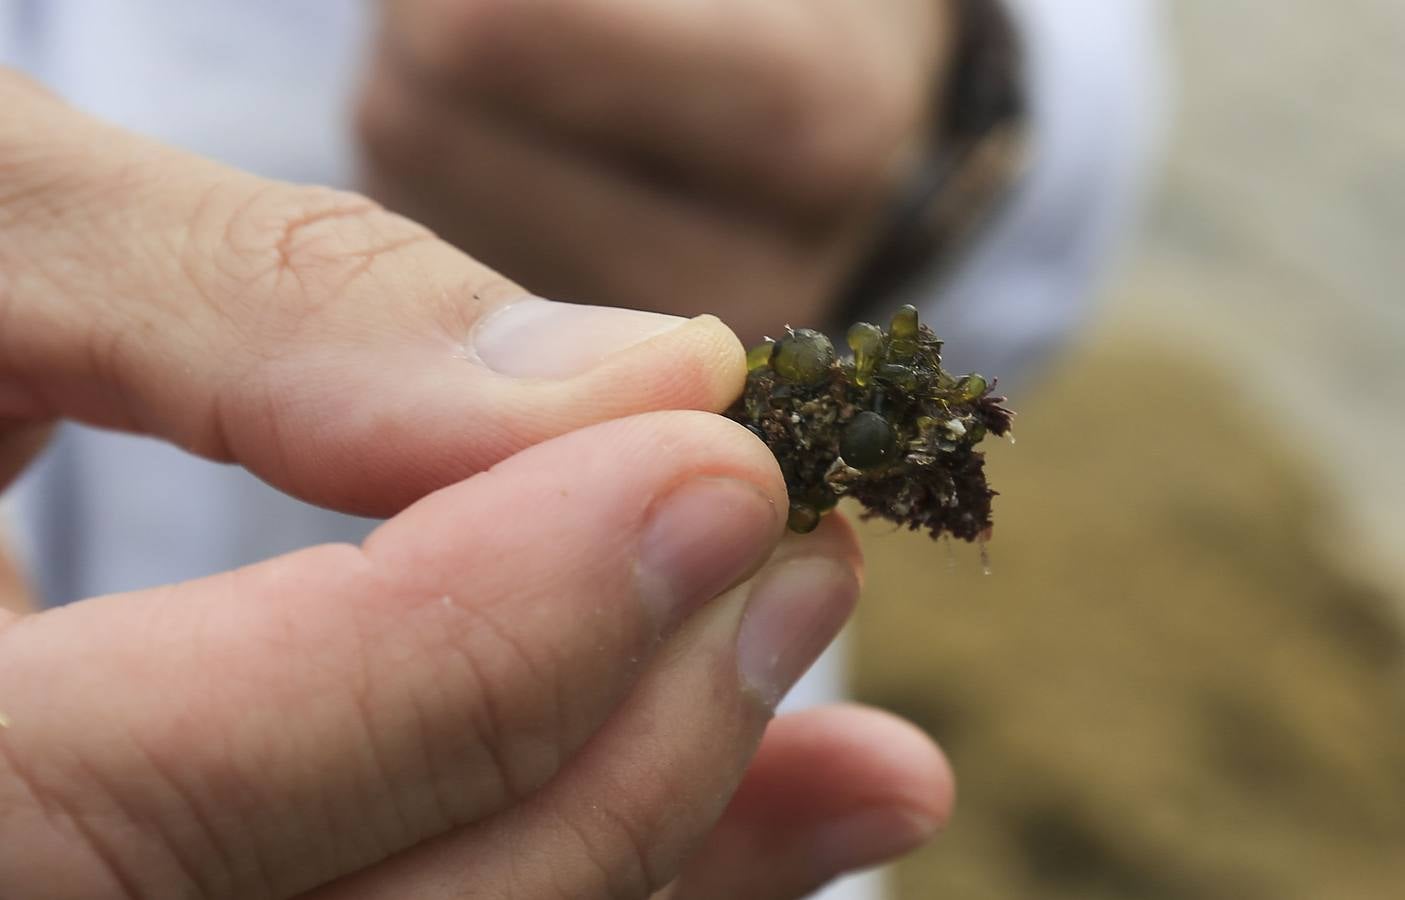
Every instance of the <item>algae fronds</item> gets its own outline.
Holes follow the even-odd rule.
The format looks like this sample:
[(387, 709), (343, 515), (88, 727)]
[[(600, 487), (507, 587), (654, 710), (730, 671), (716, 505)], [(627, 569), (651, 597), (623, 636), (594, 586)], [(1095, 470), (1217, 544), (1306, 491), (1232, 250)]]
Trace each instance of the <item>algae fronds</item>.
[(941, 341), (919, 320), (916, 308), (906, 305), (895, 314), (887, 330), (868, 323), (855, 324), (846, 334), (852, 357), (840, 358), (826, 335), (809, 329), (788, 330), (784, 337), (751, 348), (745, 393), (725, 414), (748, 427), (770, 447), (780, 464), (791, 498), (789, 526), (800, 533), (812, 530), (843, 496), (853, 497), (865, 506), (864, 518), (881, 517), (917, 530), (926, 528), (935, 539), (945, 533), (969, 541), (987, 536), (991, 528), (991, 491), (984, 476), (984, 455), (974, 448), (988, 434), (1007, 435), (1014, 414), (1004, 406), (1005, 398), (993, 394), (994, 382), (974, 373), (955, 377), (941, 369)]

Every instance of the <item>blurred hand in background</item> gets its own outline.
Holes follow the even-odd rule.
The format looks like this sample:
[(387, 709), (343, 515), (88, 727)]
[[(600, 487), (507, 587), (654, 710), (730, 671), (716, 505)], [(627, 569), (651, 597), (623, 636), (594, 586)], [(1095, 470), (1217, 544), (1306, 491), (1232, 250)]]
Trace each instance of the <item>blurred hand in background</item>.
[[(329, 507), (390, 517), (360, 545), (326, 543), (231, 571), (21, 616), (0, 608), (0, 896), (41, 899), (140, 896), (378, 898), (462, 896), (465, 882), (496, 897), (640, 897), (668, 885), (673, 897), (798, 896), (845, 870), (880, 862), (928, 838), (948, 813), (951, 781), (938, 750), (911, 726), (873, 711), (835, 708), (781, 721), (761, 739), (777, 703), (845, 622), (859, 590), (859, 550), (843, 521), (782, 541), (786, 490), (772, 454), (741, 427), (713, 414), (734, 396), (745, 369), (739, 343), (718, 321), (539, 301), (415, 224), (353, 194), (263, 179), (97, 123), (4, 69), (0, 73), (0, 489), (36, 450), (46, 424), (61, 417), (162, 438), (191, 453), (244, 466), (283, 491)], [(0, 606), (19, 606), (8, 567), (0, 567)]]
[(635, 0), (394, 0), (385, 4), (375, 57), (361, 98), (359, 120), (370, 193), (537, 292), (575, 300), (686, 314), (715, 312), (747, 340), (784, 323), (825, 323), (834, 298), (872, 243), (884, 206), (911, 169), (936, 106), (952, 30), (951, 4), (929, 0), (781, 0), (765, 3)]

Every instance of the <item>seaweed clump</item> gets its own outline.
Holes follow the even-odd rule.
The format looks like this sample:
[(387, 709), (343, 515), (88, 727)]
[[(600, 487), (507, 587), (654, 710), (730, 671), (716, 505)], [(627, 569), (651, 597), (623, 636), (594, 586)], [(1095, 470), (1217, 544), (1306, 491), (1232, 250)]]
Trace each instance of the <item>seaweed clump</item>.
[(878, 517), (939, 537), (945, 533), (970, 542), (990, 534), (992, 492), (984, 475), (984, 454), (974, 448), (988, 434), (1007, 435), (1014, 414), (1003, 405), (1006, 398), (993, 395), (994, 383), (977, 374), (954, 376), (941, 369), (941, 341), (919, 320), (916, 308), (905, 305), (894, 316), (887, 330), (865, 322), (854, 325), (846, 335), (852, 357), (840, 358), (827, 336), (809, 329), (789, 329), (779, 341), (770, 339), (749, 351), (746, 391), (725, 415), (745, 425), (771, 448), (781, 467), (790, 496), (789, 527), (798, 533), (813, 530), (842, 497), (853, 497), (865, 507), (863, 519)]

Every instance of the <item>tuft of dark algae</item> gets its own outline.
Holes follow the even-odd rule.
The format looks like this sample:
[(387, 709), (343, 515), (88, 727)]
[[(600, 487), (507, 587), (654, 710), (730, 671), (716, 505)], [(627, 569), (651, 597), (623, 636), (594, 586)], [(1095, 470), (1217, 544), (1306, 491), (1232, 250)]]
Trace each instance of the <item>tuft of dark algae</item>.
[(977, 374), (954, 376), (941, 369), (941, 341), (919, 320), (916, 308), (906, 305), (895, 314), (887, 330), (865, 322), (854, 325), (846, 334), (852, 357), (840, 358), (827, 336), (809, 329), (791, 329), (778, 341), (769, 339), (749, 351), (745, 393), (725, 414), (746, 426), (769, 446), (781, 466), (790, 496), (789, 527), (798, 533), (812, 531), (843, 496), (853, 497), (864, 505), (863, 519), (880, 517), (917, 530), (926, 528), (934, 539), (946, 533), (969, 542), (990, 534), (992, 492), (984, 475), (984, 454), (974, 449), (987, 434), (1007, 435), (1014, 415), (992, 391), (994, 383)]

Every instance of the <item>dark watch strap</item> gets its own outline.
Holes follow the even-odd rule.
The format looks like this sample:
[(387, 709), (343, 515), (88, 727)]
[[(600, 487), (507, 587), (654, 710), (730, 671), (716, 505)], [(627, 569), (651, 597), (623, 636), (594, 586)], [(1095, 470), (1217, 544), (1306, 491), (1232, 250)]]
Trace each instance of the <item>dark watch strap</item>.
[(848, 322), (860, 311), (889, 299), (917, 277), (950, 265), (1015, 182), (1023, 168), (1026, 107), (1021, 41), (1001, 0), (955, 0), (958, 29), (952, 61), (946, 72), (942, 108), (928, 135), (922, 161), (888, 211), (877, 242), (842, 291), (840, 309)]

